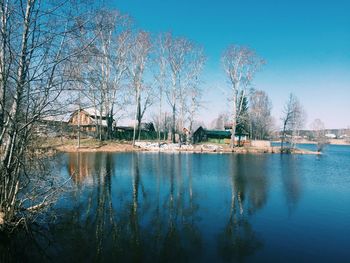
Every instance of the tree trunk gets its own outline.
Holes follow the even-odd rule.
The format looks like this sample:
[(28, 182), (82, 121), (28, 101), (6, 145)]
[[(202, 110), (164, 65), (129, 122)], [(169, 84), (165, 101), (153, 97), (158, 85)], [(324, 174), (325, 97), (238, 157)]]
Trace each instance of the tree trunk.
[(172, 131), (171, 135), (172, 143), (175, 143), (176, 141), (175, 135), (176, 129), (176, 108), (175, 104), (173, 104), (172, 109)]
[(281, 143), (281, 154), (283, 152), (284, 144), (285, 137), (286, 127), (286, 123), (284, 123), (282, 134)]
[(7, 10), (8, 12), (7, 4), (3, 1), (2, 0), (1, 7), (2, 11), (1, 24), (1, 32), (2, 30), (1, 38), (2, 46), (1, 44), (0, 57), (0, 65), (1, 63), (0, 72), (0, 135), (2, 132), (5, 120), (6, 100), (5, 96), (6, 92), (6, 83), (7, 75), (6, 70), (7, 63), (6, 59), (7, 59), (6, 55), (7, 41), (7, 14), (8, 16)]
[(141, 94), (139, 93), (138, 101), (137, 106), (137, 128), (138, 140), (140, 140), (141, 134), (141, 123), (142, 119), (141, 106)]
[(15, 202), (18, 193), (19, 185), (19, 174), (22, 164), (22, 160), (25, 144), (27, 140), (27, 136), (26, 129), (22, 129), (18, 135), (20, 122), (19, 118), (25, 85), (25, 81), (29, 62), (27, 57), (28, 53), (28, 41), (32, 8), (35, 2), (28, 0), (26, 6), (26, 11), (23, 23), (23, 29), (21, 47), (21, 51), (17, 73), (16, 90), (15, 96), (9, 113), (8, 122), (8, 126), (3, 128), (6, 129), (5, 144), (5, 148), (1, 155), (1, 181), (2, 185), (0, 188), (0, 211), (4, 212), (5, 221), (10, 221), (14, 215), (15, 207), (18, 204)]
[(99, 137), (100, 143), (102, 142), (102, 138), (103, 126), (102, 122), (103, 118), (102, 120), (103, 116), (103, 107), (101, 102), (100, 109), (99, 124)]
[(111, 109), (107, 116), (107, 135), (108, 139), (112, 139), (113, 137), (113, 109)]
[(139, 136), (138, 132), (139, 130), (139, 117), (141, 113), (140, 101), (140, 91), (138, 87), (137, 86), (136, 95), (136, 109), (134, 122), (133, 137), (133, 146), (135, 146), (136, 136), (136, 132)]
[(235, 134), (236, 130), (237, 114), (237, 93), (238, 92), (234, 91), (233, 105), (232, 120), (232, 132), (231, 136), (230, 147), (233, 149), (235, 146)]
[(158, 145), (160, 148), (161, 134), (161, 126), (162, 110), (162, 87), (160, 90), (160, 99), (159, 110), (158, 125)]

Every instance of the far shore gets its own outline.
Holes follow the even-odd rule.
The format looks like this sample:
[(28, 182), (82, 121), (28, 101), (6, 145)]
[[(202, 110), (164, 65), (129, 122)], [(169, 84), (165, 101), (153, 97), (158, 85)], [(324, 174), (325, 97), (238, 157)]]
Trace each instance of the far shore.
[[(230, 148), (229, 145), (209, 143), (197, 144), (190, 148), (185, 146), (174, 149), (162, 149), (154, 148), (150, 149), (133, 146), (131, 142), (121, 142), (105, 141), (101, 143), (100, 141), (92, 139), (82, 139), (80, 143), (80, 147), (78, 147), (76, 139), (67, 139), (51, 138), (43, 141), (43, 146), (39, 148), (45, 152), (64, 152), (68, 153), (81, 152), (165, 152), (172, 153), (176, 152), (191, 153), (227, 153), (250, 154), (276, 154), (280, 153), (280, 147), (254, 147), (250, 146)], [(317, 155), (322, 154), (319, 152), (303, 149), (295, 149), (291, 154), (310, 154)]]
[[(329, 139), (327, 144), (332, 145), (350, 145), (350, 141), (343, 139)], [(318, 142), (302, 139), (304, 140), (299, 140), (298, 139), (297, 144), (305, 144), (316, 145), (317, 143)], [(282, 141), (271, 141), (271, 142), (275, 143), (279, 143)]]

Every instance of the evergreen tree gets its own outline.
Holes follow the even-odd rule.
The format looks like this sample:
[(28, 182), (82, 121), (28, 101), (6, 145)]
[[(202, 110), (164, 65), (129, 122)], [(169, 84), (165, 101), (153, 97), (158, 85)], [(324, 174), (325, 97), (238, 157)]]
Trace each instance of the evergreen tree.
[(238, 102), (242, 104), (242, 106), (240, 112), (237, 112), (236, 135), (237, 134), (239, 138), (238, 143), (239, 147), (241, 144), (241, 139), (242, 135), (249, 133), (249, 120), (248, 105), (248, 101), (247, 97), (242, 94), (241, 94)]

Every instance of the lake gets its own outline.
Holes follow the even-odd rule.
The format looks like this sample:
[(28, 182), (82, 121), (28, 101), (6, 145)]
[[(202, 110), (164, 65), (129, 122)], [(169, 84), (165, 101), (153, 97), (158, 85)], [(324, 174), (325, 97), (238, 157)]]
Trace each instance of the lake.
[(24, 262), (50, 261), (55, 262), (350, 262), (350, 146), (328, 146), (322, 156), (265, 154), (257, 155), (222, 154), (150, 153), (81, 153), (59, 154), (56, 159), (60, 176), (72, 179), (70, 190), (63, 194), (52, 210), (56, 217), (38, 226), (31, 239), (20, 237), (6, 245), (0, 245), (0, 253), (9, 253), (7, 258)]

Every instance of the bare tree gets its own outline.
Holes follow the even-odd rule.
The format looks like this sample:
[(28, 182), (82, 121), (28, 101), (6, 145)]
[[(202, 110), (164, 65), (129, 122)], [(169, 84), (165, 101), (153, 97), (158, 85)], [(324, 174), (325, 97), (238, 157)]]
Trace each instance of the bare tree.
[(57, 1), (44, 4), (37, 0), (28, 0), (26, 1), (1, 1), (2, 28), (1, 45), (6, 41), (6, 48), (0, 58), (0, 68), (2, 65), (1, 92), (6, 101), (6, 105), (2, 104), (2, 128), (0, 136), (0, 157), (1, 161), (0, 168), (0, 209), (1, 221), (4, 222), (0, 227), (21, 221), (25, 216), (34, 212), (48, 204), (53, 193), (54, 187), (42, 189), (30, 197), (28, 192), (22, 192), (28, 190), (27, 186), (38, 180), (38, 174), (30, 174), (29, 149), (35, 123), (48, 110), (52, 108), (56, 100), (71, 79), (70, 73), (67, 69), (72, 58), (87, 47), (80, 47), (79, 51), (71, 48), (76, 38), (76, 32), (82, 27), (87, 26), (87, 20), (77, 23), (82, 17), (83, 5), (80, 10), (76, 9), (73, 2), (67, 1)]
[(232, 115), (231, 119), (232, 123), (232, 131), (230, 147), (231, 145), (232, 149), (235, 145), (235, 136), (237, 121), (237, 117), (240, 113), (242, 106), (243, 100), (239, 101), (240, 96), (243, 98), (248, 95), (248, 89), (250, 86), (257, 70), (258, 70), (263, 63), (263, 60), (259, 57), (258, 57), (254, 51), (246, 47), (235, 45), (230, 45), (225, 51), (222, 56), (222, 62), (225, 71), (229, 80), (231, 90), (232, 94), (231, 95), (230, 100), (232, 104)]
[[(166, 43), (167, 60), (170, 70), (170, 76), (171, 84), (166, 91), (167, 100), (172, 112), (172, 141), (175, 142), (176, 124), (178, 123), (180, 130), (184, 126), (188, 95), (191, 94), (193, 110), (195, 110), (198, 105), (197, 98), (199, 94), (199, 85), (198, 87), (199, 74), (201, 71), (205, 60), (202, 48), (196, 45), (185, 38), (178, 37), (180, 38), (173, 37), (169, 32), (166, 36), (165, 44)], [(193, 92), (190, 92), (191, 88)], [(177, 115), (179, 116), (177, 121)]]
[(116, 112), (122, 108), (124, 104), (123, 88), (126, 77), (127, 69), (127, 59), (129, 51), (131, 34), (130, 26), (131, 22), (128, 16), (121, 14), (119, 11), (113, 10), (112, 11), (103, 9), (96, 12), (94, 30), (96, 36), (96, 40), (89, 50), (82, 59), (85, 60), (86, 69), (85, 78), (85, 85), (89, 87), (86, 89), (88, 97), (95, 109), (95, 116), (99, 115), (99, 119), (96, 121), (97, 129), (100, 139), (102, 139), (102, 125), (103, 117), (106, 117), (107, 133), (107, 138), (112, 138), (113, 122)]
[(224, 130), (225, 128), (225, 124), (229, 122), (229, 119), (230, 117), (228, 113), (221, 113), (211, 122), (210, 127), (211, 129), (220, 130)]
[[(135, 36), (132, 42), (130, 49), (130, 55), (129, 59), (128, 70), (131, 80), (131, 84), (132, 88), (135, 98), (136, 107), (134, 128), (133, 139), (133, 145), (135, 144), (136, 134), (140, 139), (141, 127), (141, 122), (143, 117), (146, 110), (152, 103), (152, 95), (151, 86), (144, 83), (144, 77), (146, 66), (148, 62), (151, 49), (151, 42), (149, 33), (143, 31), (139, 31)], [(145, 97), (144, 101), (141, 100), (144, 95)]]
[(289, 96), (288, 100), (284, 106), (283, 115), (281, 119), (283, 124), (281, 143), (281, 152), (285, 151), (284, 150), (284, 143), (286, 139), (287, 131), (289, 134), (290, 142), (292, 150), (294, 147), (295, 149), (295, 139), (297, 135), (299, 130), (301, 129), (305, 122), (305, 113), (301, 104), (297, 97), (293, 94), (291, 93)]
[(155, 67), (155, 71), (154, 76), (157, 88), (157, 95), (156, 96), (159, 102), (159, 106), (158, 117), (156, 121), (157, 125), (158, 137), (158, 143), (160, 146), (161, 134), (161, 124), (163, 119), (162, 115), (163, 107), (163, 99), (165, 88), (168, 85), (166, 75), (168, 71), (167, 57), (166, 48), (166, 34), (159, 34), (155, 41), (154, 48), (154, 52), (155, 56), (154, 59)]
[(197, 112), (202, 105), (201, 99), (203, 90), (201, 86), (200, 75), (203, 69), (204, 64), (206, 59), (204, 53), (203, 49), (199, 47), (192, 51), (192, 56), (187, 76), (187, 85), (186, 83), (187, 88), (185, 93), (187, 98), (188, 102), (183, 102), (185, 105), (188, 104), (185, 108), (187, 108), (189, 124), (189, 131), (193, 134), (193, 127)]
[(317, 151), (320, 152), (322, 151), (324, 147), (327, 142), (325, 135), (325, 126), (323, 122), (319, 119), (315, 119), (312, 123), (311, 126), (313, 133), (314, 140), (316, 141), (317, 145)]
[(249, 111), (251, 126), (251, 138), (256, 139), (266, 139), (269, 135), (271, 130), (272, 120), (271, 113), (272, 105), (270, 100), (266, 92), (260, 90), (256, 90), (251, 94), (250, 99), (250, 104)]
[(183, 38), (174, 38), (171, 34), (167, 34), (166, 38), (167, 58), (170, 68), (171, 81), (171, 85), (166, 91), (167, 99), (171, 108), (172, 116), (171, 141), (175, 144), (176, 122), (176, 113), (179, 99), (182, 95), (182, 87), (181, 82), (182, 78), (182, 74), (186, 67), (186, 55), (190, 52), (192, 45), (187, 39)]
[(0, 24), (1, 22), (0, 29), (0, 42), (1, 46), (0, 51), (0, 132), (1, 134), (4, 124), (4, 117), (6, 109), (6, 100), (7, 88), (9, 80), (10, 73), (9, 71), (12, 63), (12, 59), (10, 55), (10, 51), (8, 43), (10, 37), (9, 33), (10, 29), (9, 20), (10, 15), (14, 12), (12, 4), (10, 5), (9, 1), (0, 1)]

